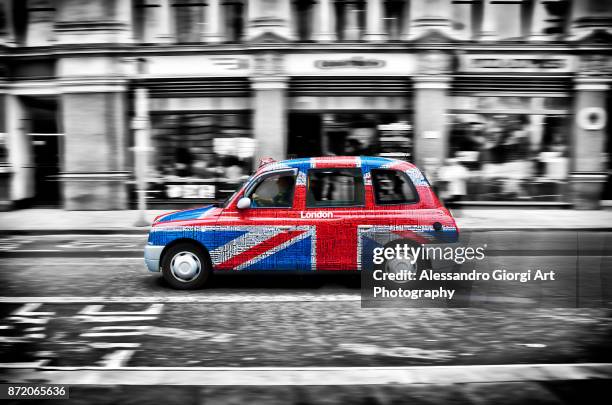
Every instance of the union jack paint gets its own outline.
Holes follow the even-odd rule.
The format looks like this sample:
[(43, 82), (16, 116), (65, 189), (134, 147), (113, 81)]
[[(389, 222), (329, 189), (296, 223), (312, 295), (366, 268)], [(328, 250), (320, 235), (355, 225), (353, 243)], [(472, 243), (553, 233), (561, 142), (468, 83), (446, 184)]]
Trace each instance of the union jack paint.
[[(211, 206), (174, 212), (157, 217), (151, 228), (147, 247), (162, 256), (164, 247), (180, 241), (188, 240), (201, 245), (209, 254), (214, 270), (293, 270), (302, 271), (325, 270), (360, 270), (363, 260), (373, 248), (400, 240), (408, 240), (418, 244), (452, 243), (457, 241), (458, 229), (449, 211), (441, 204), (423, 174), (412, 163), (380, 157), (321, 157), (288, 160), (263, 164), (238, 192), (223, 207)], [(356, 169), (363, 186), (363, 199), (361, 203), (350, 206), (312, 206), (309, 202), (309, 173), (315, 169)], [(283, 171), (295, 177), (292, 206), (282, 207), (254, 207), (239, 209), (236, 203), (266, 177)], [(372, 170), (398, 171), (408, 178), (415, 193), (414, 201), (384, 205), (375, 199)]]

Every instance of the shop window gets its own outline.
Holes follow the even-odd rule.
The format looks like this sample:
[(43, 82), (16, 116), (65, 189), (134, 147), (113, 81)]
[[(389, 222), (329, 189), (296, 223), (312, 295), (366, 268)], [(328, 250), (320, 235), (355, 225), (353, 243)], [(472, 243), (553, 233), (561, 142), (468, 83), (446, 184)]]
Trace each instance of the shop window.
[(25, 45), (26, 36), (28, 23), (28, 15), (27, 2), (23, 1), (12, 1), (12, 9), (13, 27), (15, 35), (15, 40), (17, 44), (21, 45)]
[(324, 136), (323, 143), (324, 147), (323, 154), (328, 155), (378, 155), (395, 158), (410, 159), (412, 151), (412, 127), (410, 123), (408, 114), (380, 113), (359, 114), (347, 113), (324, 114), (323, 124), (324, 128), (323, 132)]
[(253, 164), (254, 141), (251, 137), (250, 114), (244, 113), (204, 114), (198, 113), (184, 114), (156, 114), (152, 116), (152, 139), (154, 151), (152, 172), (150, 176), (154, 185), (148, 196), (155, 200), (164, 201), (187, 202), (197, 200), (221, 201), (235, 189), (248, 175)]
[(407, 160), (412, 160), (413, 132), (410, 114), (402, 112), (368, 113), (352, 112), (348, 113), (289, 113), (289, 126), (288, 155), (295, 157), (300, 157), (334, 155), (341, 156), (359, 155), (382, 156)]
[(393, 1), (386, 1), (384, 4), (384, 20), (385, 30), (388, 40), (395, 41), (401, 40), (402, 34), (404, 34), (403, 29), (405, 22), (405, 14), (406, 10), (409, 6), (408, 2), (395, 0)]
[(176, 36), (178, 43), (194, 43), (201, 42), (202, 35), (204, 24), (204, 13), (205, 3), (200, 0), (177, 0), (172, 4), (174, 12)]
[(481, 31), (482, 15), (482, 0), (454, 0), (452, 3), (452, 14), (451, 18), (453, 31), (462, 39), (467, 40), (478, 37)]
[(247, 197), (251, 199), (251, 207), (256, 208), (291, 208), (293, 205), (293, 200), (295, 184), (295, 173), (280, 173), (267, 176), (256, 185), (252, 191), (249, 191)]
[(307, 207), (334, 207), (363, 206), (365, 193), (364, 188), (363, 177), (360, 169), (345, 168), (347, 169), (309, 169), (308, 176)]
[(491, 7), (491, 13), (494, 23), (496, 36), (501, 40), (509, 40), (520, 39), (528, 36), (530, 27), (532, 2), (525, 0), (492, 0), (488, 6)]
[(450, 143), (450, 155), (455, 161), (449, 164), (458, 163), (468, 169), (470, 174), (466, 180), (468, 200), (504, 200), (559, 201), (564, 194), (569, 162), (569, 115), (543, 111), (522, 112), (487, 113), (480, 109), (470, 113), (456, 113), (451, 116)]
[(365, 2), (361, 1), (344, 1), (335, 3), (336, 25), (336, 34), (339, 41), (357, 41), (362, 40), (365, 30)]
[(159, 5), (157, 1), (151, 0), (135, 0), (133, 13), (135, 37), (141, 42), (146, 43), (152, 43), (157, 41), (156, 35), (160, 22), (158, 18), (159, 10)]
[(311, 41), (313, 38), (313, 31), (315, 2), (311, 0), (298, 0), (293, 2), (293, 20), (295, 24), (295, 36), (298, 41)]
[(371, 172), (374, 192), (375, 202), (380, 205), (397, 204), (408, 204), (417, 202), (418, 195), (411, 181), (406, 174), (396, 170), (373, 169)]
[(224, 37), (226, 42), (238, 42), (242, 40), (243, 36), (245, 22), (244, 13), (245, 8), (243, 2), (237, 1), (227, 1), (222, 4), (224, 19)]
[(13, 7), (13, 19), (15, 34), (15, 39), (18, 44), (28, 46), (39, 46), (48, 45), (54, 38), (53, 26), (56, 18), (55, 12), (54, 3), (48, 0), (37, 0), (35, 1), (14, 1), (12, 5)]
[(546, 14), (544, 18), (544, 34), (555, 36), (560, 36), (566, 33), (568, 28), (569, 13), (571, 8), (570, 0), (557, 0), (555, 1), (547, 1), (542, 3)]

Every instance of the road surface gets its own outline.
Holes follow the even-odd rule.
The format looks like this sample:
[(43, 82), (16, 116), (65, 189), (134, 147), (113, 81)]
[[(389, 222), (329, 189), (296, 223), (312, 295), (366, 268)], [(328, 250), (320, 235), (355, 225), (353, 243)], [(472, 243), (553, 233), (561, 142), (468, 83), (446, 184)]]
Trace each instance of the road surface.
[[(465, 244), (487, 244), (487, 261), (479, 265), (506, 269), (549, 268), (559, 272), (560, 302), (567, 308), (538, 308), (543, 301), (514, 302), (512, 297), (520, 297), (521, 284), (511, 283), (502, 296), (511, 297), (495, 308), (361, 308), (359, 274), (306, 275), (284, 274), (221, 274), (203, 291), (174, 291), (158, 275), (147, 272), (141, 259), (145, 234), (77, 235), (3, 235), (0, 240), (0, 368), (10, 382), (39, 378), (44, 381), (83, 384), (71, 391), (85, 399), (110, 390), (114, 399), (140, 392), (146, 398), (157, 390), (178, 403), (183, 398), (218, 398), (229, 393), (240, 403), (240, 398), (285, 398), (280, 403), (315, 403), (326, 397), (332, 402), (369, 398), (376, 404), (409, 399), (430, 403), (452, 400), (456, 403), (502, 402), (501, 397), (518, 401), (528, 394), (547, 403), (571, 403), (586, 398), (575, 393), (597, 389), (611, 374), (610, 340), (612, 329), (609, 268), (612, 239), (609, 232), (541, 231), (476, 232), (463, 236)], [(152, 384), (162, 385), (145, 394), (137, 386)], [(472, 293), (476, 296), (492, 292), (474, 284)], [(228, 382), (231, 388), (218, 388)], [(175, 384), (188, 385), (180, 390)]]

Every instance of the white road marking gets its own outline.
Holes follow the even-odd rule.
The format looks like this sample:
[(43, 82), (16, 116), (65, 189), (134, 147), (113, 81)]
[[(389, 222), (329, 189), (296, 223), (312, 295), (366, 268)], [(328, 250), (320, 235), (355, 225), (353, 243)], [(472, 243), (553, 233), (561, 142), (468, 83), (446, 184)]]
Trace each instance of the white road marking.
[(42, 324), (47, 324), (48, 322), (51, 318), (50, 317), (40, 318), (20, 317), (14, 316), (12, 316), (7, 318), (7, 320), (14, 323), (29, 324), (35, 324), (39, 325)]
[(142, 311), (102, 311), (104, 305), (88, 305), (83, 308), (79, 313), (81, 315), (112, 316), (148, 316), (157, 315), (161, 314), (163, 308), (163, 304), (151, 304), (148, 308)]
[(534, 343), (517, 343), (517, 345), (519, 345), (531, 348), (544, 348), (548, 346), (544, 344)]
[(103, 367), (112, 368), (116, 368), (123, 367), (129, 360), (133, 354), (135, 350), (118, 350), (116, 351), (104, 356), (103, 360), (100, 361)]
[(93, 348), (100, 349), (104, 349), (125, 348), (137, 348), (141, 346), (141, 343), (133, 342), (116, 343), (102, 342), (94, 342), (92, 343), (88, 343), (89, 346)]
[(83, 337), (109, 337), (132, 336), (141, 336), (146, 334), (150, 326), (142, 325), (144, 326), (96, 326), (91, 328), (89, 332), (81, 333), (80, 336)]
[(44, 366), (50, 361), (47, 359), (42, 359), (44, 360), (40, 360), (32, 362), (22, 362), (4, 363), (0, 363), (0, 369), (14, 369), (27, 368), (25, 369), (39, 368)]
[(354, 293), (342, 293), (328, 294), (324, 293), (314, 294), (309, 293), (273, 294), (245, 294), (221, 293), (202, 295), (194, 295), (160, 296), (156, 297), (148, 296), (93, 296), (89, 297), (83, 296), (44, 296), (20, 297), (0, 296), (0, 303), (9, 303), (13, 304), (24, 303), (74, 304), (87, 303), (227, 303), (250, 302), (317, 302), (360, 301), (361, 299), (359, 292)]
[(25, 334), (23, 337), (26, 339), (44, 339), (48, 336), (46, 334), (36, 333), (33, 333), (29, 334)]
[(43, 331), (46, 329), (43, 327), (32, 327), (24, 329), (24, 332), (38, 332)]
[(101, 316), (79, 315), (74, 316), (83, 322), (98, 323), (125, 322), (129, 322), (150, 321), (158, 318), (154, 316)]
[(26, 316), (54, 316), (56, 312), (34, 312), (43, 304), (38, 302), (29, 302), (18, 309), (11, 314), (19, 317)]
[(63, 250), (55, 249), (16, 249), (12, 250), (7, 250), (7, 252), (12, 252), (27, 253), (31, 253), (50, 252), (60, 252)]
[(84, 337), (114, 337), (135, 336), (141, 336), (146, 334), (146, 332), (140, 331), (125, 331), (123, 332), (91, 332), (83, 333), (79, 336)]
[[(218, 385), (222, 386), (233, 385), (265, 386), (278, 385), (302, 386), (307, 385), (370, 385), (393, 384), (454, 384), (535, 381), (556, 381), (612, 378), (612, 363), (579, 363), (575, 364), (542, 364), (434, 366), (382, 367), (62, 367), (34, 366), (28, 368), (22, 364), (11, 367), (6, 364), (0, 364), (8, 380), (15, 384), (34, 380), (54, 384), (139, 385), (188, 385), (197, 386)], [(112, 363), (121, 363), (128, 354), (124, 353), (108, 360)]]
[(168, 327), (159, 327), (153, 326), (147, 331), (147, 335), (152, 336), (163, 337), (171, 339), (196, 340), (207, 340), (218, 343), (227, 343), (231, 341), (235, 335), (230, 333), (222, 333), (210, 332), (202, 330), (195, 330), (178, 328)]

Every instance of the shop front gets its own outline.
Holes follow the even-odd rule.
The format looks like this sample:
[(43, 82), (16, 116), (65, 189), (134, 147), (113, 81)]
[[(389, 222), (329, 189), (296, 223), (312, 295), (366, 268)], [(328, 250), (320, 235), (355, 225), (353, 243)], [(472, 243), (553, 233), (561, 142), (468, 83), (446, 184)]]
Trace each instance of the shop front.
[(520, 203), (543, 203), (564, 204), (569, 202), (569, 176), (571, 171), (572, 157), (571, 153), (573, 112), (572, 77), (574, 60), (568, 56), (545, 56), (531, 57), (523, 55), (464, 55), (459, 61), (459, 70), (455, 76), (451, 90), (448, 114), (449, 159), (445, 163), (451, 170), (441, 170), (442, 175), (437, 179), (440, 187), (445, 188), (450, 181), (463, 183), (465, 192), (459, 198), (469, 202), (487, 202), (494, 201)]
[(288, 90), (289, 102), (287, 155), (291, 157), (338, 155), (362, 155), (385, 156), (412, 161), (414, 143), (411, 75), (415, 72), (415, 55), (407, 54), (342, 53), (334, 54), (311, 54), (287, 55), (287, 71), (290, 75)]
[(449, 155), (466, 168), (465, 179), (467, 186), (465, 199), (476, 201), (550, 201), (563, 202), (567, 193), (567, 183), (570, 163), (569, 148), (571, 123), (569, 98), (565, 96), (551, 97), (532, 97), (504, 95), (490, 96), (456, 96), (452, 98), (453, 107), (449, 115)]
[(153, 150), (150, 162), (149, 187), (147, 194), (149, 204), (153, 206), (171, 206), (222, 201), (230, 195), (248, 176), (253, 165), (254, 142), (251, 135), (251, 115), (247, 112), (220, 112), (212, 113), (191, 112), (187, 113), (162, 113), (154, 114), (151, 119), (152, 144)]
[[(185, 207), (223, 201), (247, 178), (254, 165), (255, 142), (253, 138), (253, 116), (251, 104), (251, 90), (248, 78), (251, 68), (249, 56), (237, 54), (232, 56), (191, 54), (178, 57), (163, 55), (152, 56), (147, 59), (145, 71), (136, 85), (144, 90), (147, 96), (143, 103), (147, 107), (142, 114), (146, 118), (147, 138), (144, 145), (148, 152), (146, 181), (147, 185), (146, 196), (147, 206), (155, 208), (168, 208)], [(132, 188), (132, 204), (136, 202), (136, 183)]]
[(292, 112), (289, 117), (289, 127), (290, 140), (288, 146), (288, 155), (292, 157), (358, 155), (383, 156), (411, 161), (413, 154), (413, 138), (411, 114), (407, 112), (386, 112), (374, 113), (370, 111), (353, 112), (326, 112), (314, 113)]

